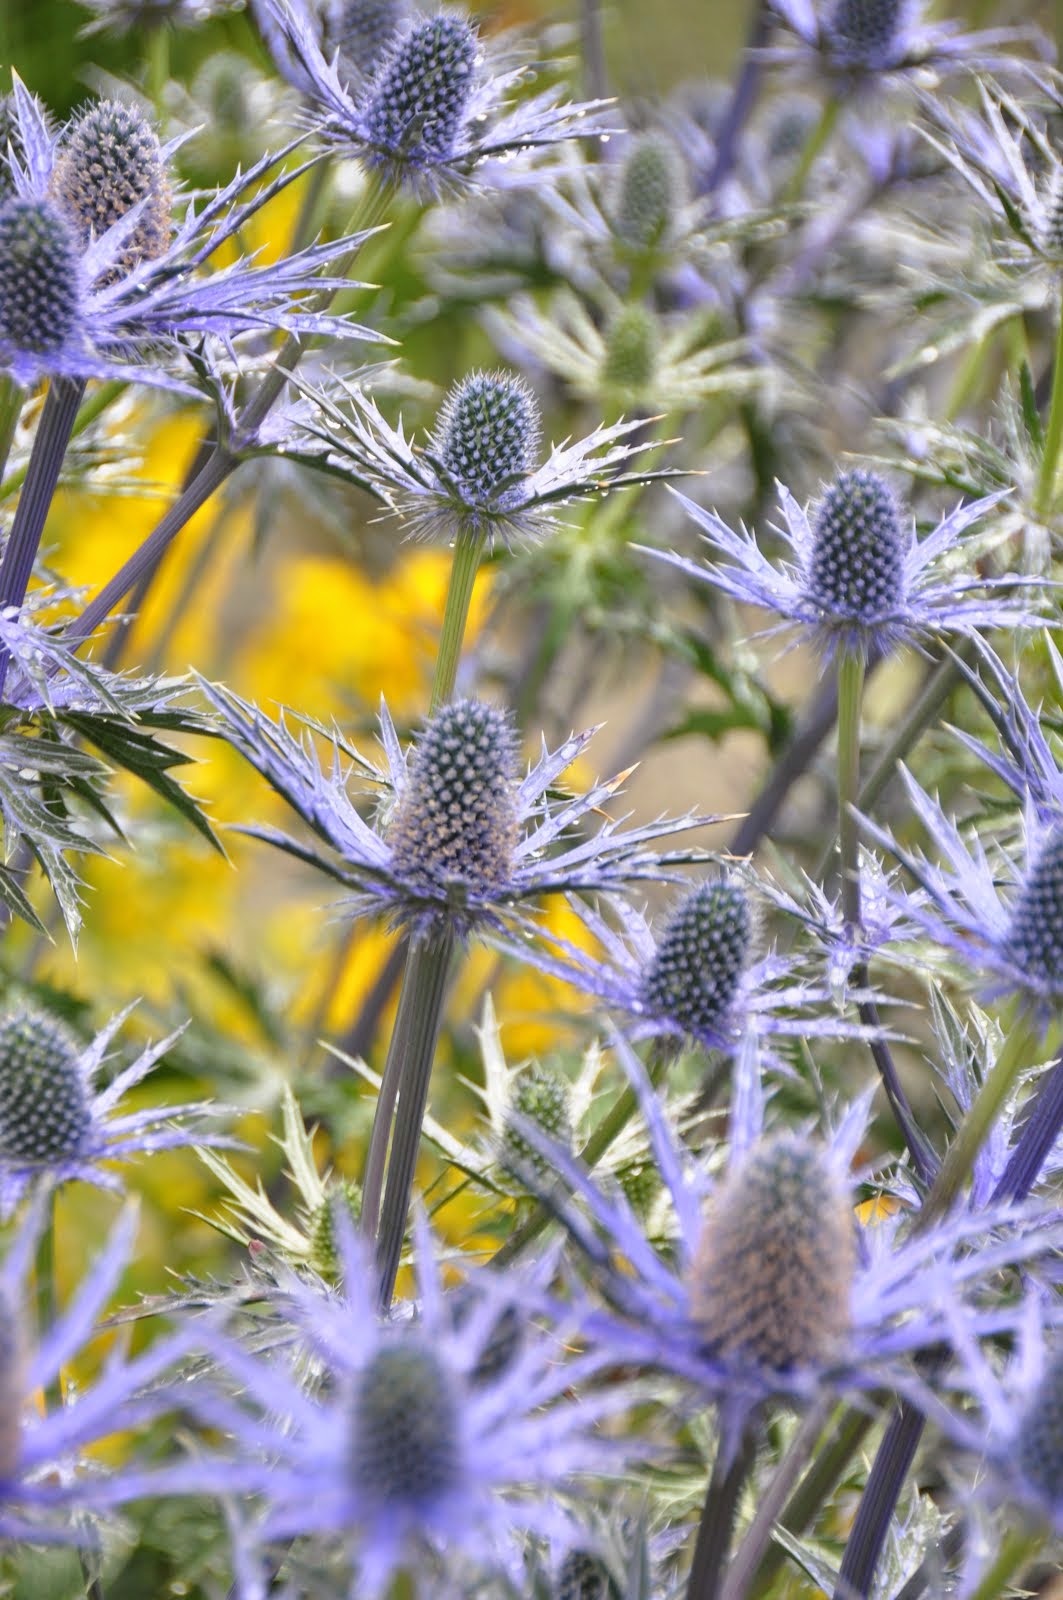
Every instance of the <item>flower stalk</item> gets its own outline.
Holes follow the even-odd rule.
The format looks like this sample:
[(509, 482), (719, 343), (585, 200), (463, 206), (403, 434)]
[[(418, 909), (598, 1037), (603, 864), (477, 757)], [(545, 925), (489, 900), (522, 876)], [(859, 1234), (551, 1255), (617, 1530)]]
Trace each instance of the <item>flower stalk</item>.
[(484, 531), (462, 528), (456, 539), (433, 682), (430, 709), (433, 713), (453, 696), (475, 580), (486, 543)]
[(1058, 318), (1052, 384), (1048, 421), (1044, 437), (1041, 462), (1034, 497), (1033, 507), (1035, 516), (1042, 518), (1048, 513), (1054, 498), (1060, 450), (1063, 445), (1063, 306), (1060, 306)]

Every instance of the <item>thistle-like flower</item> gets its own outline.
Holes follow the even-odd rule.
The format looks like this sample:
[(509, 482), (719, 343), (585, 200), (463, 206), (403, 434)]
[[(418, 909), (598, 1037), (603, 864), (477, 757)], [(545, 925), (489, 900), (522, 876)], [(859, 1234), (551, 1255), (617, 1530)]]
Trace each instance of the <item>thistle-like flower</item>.
[(1031, 626), (1042, 620), (1030, 600), (1004, 591), (1038, 588), (1038, 580), (1011, 575), (995, 578), (956, 576), (956, 561), (972, 557), (962, 536), (1003, 497), (996, 493), (950, 513), (927, 537), (918, 540), (885, 481), (873, 472), (857, 469), (841, 473), (825, 491), (811, 520), (786, 488), (778, 486), (786, 528), (777, 530), (791, 559), (771, 562), (748, 530), (733, 531), (719, 517), (679, 494), (680, 502), (723, 558), (703, 565), (670, 551), (647, 551), (693, 577), (709, 583), (737, 601), (775, 612), (781, 620), (765, 631), (770, 635), (795, 626), (811, 636), (828, 656), (840, 648), (874, 659), (907, 644), (946, 634), (972, 636), (981, 628)]
[(372, 400), (356, 386), (336, 377), (328, 387), (299, 386), (310, 407), (285, 451), (370, 488), (388, 504), (412, 537), (451, 540), (463, 535), (483, 538), (489, 545), (521, 543), (546, 535), (557, 523), (557, 506), (625, 487), (679, 475), (670, 469), (643, 472), (622, 470), (651, 444), (621, 442), (641, 424), (633, 422), (598, 428), (577, 443), (556, 445), (540, 462), (541, 414), (533, 392), (520, 378), (500, 371), (474, 373), (457, 383), (446, 396), (433, 434), (419, 447), (406, 438), (401, 422), (393, 429)]
[[(449, 1561), (462, 1560), (486, 1575), (503, 1569), (514, 1579), (523, 1565), (516, 1537), (522, 1529), (571, 1543), (576, 1529), (556, 1500), (561, 1488), (580, 1474), (603, 1469), (617, 1453), (591, 1431), (599, 1415), (622, 1404), (622, 1397), (572, 1396), (573, 1384), (596, 1365), (591, 1358), (564, 1363), (557, 1337), (547, 1337), (529, 1321), (528, 1294), (515, 1279), (488, 1273), (475, 1279), (475, 1296), (458, 1319), (442, 1286), (423, 1227), (417, 1231), (418, 1299), (415, 1319), (382, 1324), (377, 1315), (375, 1276), (349, 1228), (339, 1228), (343, 1293), (327, 1297), (299, 1280), (286, 1285), (284, 1312), (325, 1377), (320, 1396), (308, 1394), (296, 1370), (234, 1354), (234, 1369), (244, 1395), (265, 1413), (251, 1418), (242, 1406), (217, 1415), (246, 1451), (238, 1467), (245, 1480), (257, 1473), (266, 1508), (258, 1532), (262, 1542), (309, 1535), (320, 1551), (336, 1543), (351, 1556), (359, 1595), (375, 1600), (414, 1554), (429, 1559), (444, 1585)], [(522, 1335), (507, 1364), (485, 1360), (500, 1323), (515, 1307), (521, 1316)]]
[(22, 1332), (23, 1308), (29, 1301), (27, 1283), (44, 1219), (42, 1206), (31, 1206), (9, 1245), (0, 1274), (0, 1535), (6, 1540), (70, 1543), (84, 1533), (84, 1514), (167, 1490), (166, 1469), (149, 1472), (132, 1460), (112, 1473), (101, 1473), (98, 1458), (84, 1473), (78, 1470), (79, 1459), (108, 1438), (177, 1407), (180, 1399), (160, 1381), (192, 1344), (183, 1334), (159, 1339), (141, 1356), (106, 1362), (89, 1386), (73, 1389), (60, 1407), (45, 1410), (38, 1398), (59, 1382), (61, 1372), (75, 1362), (128, 1266), (136, 1229), (135, 1212), (129, 1207), (120, 1218), (98, 1259), (87, 1269), (72, 1300), (33, 1346)]
[(397, 40), (408, 20), (406, 0), (332, 0), (325, 12), (324, 53), (331, 57), (334, 52), (338, 53), (340, 69), (347, 74), (348, 80), (365, 80), (373, 74)]
[(617, 897), (609, 901), (610, 918), (579, 900), (572, 907), (591, 935), (596, 948), (585, 948), (553, 935), (545, 936), (558, 955), (539, 945), (527, 949), (526, 960), (624, 1014), (626, 1031), (633, 1039), (655, 1039), (676, 1049), (685, 1039), (732, 1056), (752, 1037), (770, 1051), (772, 1040), (788, 1037), (864, 1037), (868, 1031), (826, 1011), (836, 997), (830, 985), (807, 980), (794, 959), (773, 952), (757, 955), (757, 919), (752, 892), (738, 876), (707, 880), (684, 892), (656, 932), (639, 911)]
[(909, 921), (936, 945), (961, 957), (988, 997), (1015, 996), (1045, 1027), (1063, 999), (1063, 816), (1042, 819), (1033, 803), (1028, 801), (1019, 823), (1020, 839), (1014, 850), (986, 845), (976, 829), (966, 836), (903, 767), (902, 774), (910, 806), (927, 834), (941, 863), (900, 845), (890, 833), (864, 817), (863, 829), (897, 858), (920, 886), (922, 897), (906, 899)]
[(1046, 43), (1036, 30), (1011, 27), (966, 31), (958, 20), (931, 22), (924, 20), (925, 0), (772, 0), (772, 9), (800, 42), (792, 46), (774, 46), (763, 52), (767, 58), (827, 75), (833, 84), (853, 93), (865, 90), (869, 80), (884, 88), (915, 87), (959, 73), (1020, 72), (1024, 64), (1013, 48), (1018, 43), (1044, 48)]
[[(636, 1090), (660, 1172), (671, 1197), (678, 1233), (661, 1256), (620, 1194), (603, 1187), (567, 1153), (525, 1123), (522, 1131), (547, 1157), (581, 1204), (579, 1212), (561, 1207), (562, 1219), (590, 1263), (611, 1310), (587, 1315), (581, 1324), (585, 1339), (617, 1361), (666, 1370), (720, 1404), (724, 1450), (736, 1445), (751, 1412), (771, 1397), (803, 1402), (823, 1387), (858, 1392), (886, 1382), (919, 1402), (924, 1392), (905, 1358), (949, 1336), (962, 1290), (998, 1271), (1004, 1259), (1027, 1260), (1051, 1250), (1052, 1230), (1030, 1225), (1030, 1215), (1001, 1208), (965, 1212), (906, 1236), (903, 1213), (861, 1224), (853, 1207), (850, 1167), (865, 1128), (871, 1092), (856, 1097), (826, 1144), (803, 1133), (767, 1131), (755, 1049), (745, 1049), (738, 1064), (728, 1171), (718, 1179), (677, 1139), (636, 1055), (620, 1036), (614, 1045)], [(962, 1313), (972, 1337), (1014, 1323), (1014, 1310), (989, 1306)]]
[(312, 126), (321, 138), (356, 156), (387, 184), (410, 188), (426, 199), (469, 187), (476, 169), (489, 159), (552, 145), (578, 134), (588, 136), (599, 131), (593, 116), (600, 103), (559, 105), (557, 91), (548, 90), (505, 111), (504, 104), (524, 75), (524, 68), (499, 69), (489, 60), (473, 25), (457, 12), (411, 18), (395, 35), (369, 79), (351, 75), (339, 53), (327, 61), (318, 27), (307, 0), (260, 0), (264, 31), (275, 53), (288, 58), (288, 74), (313, 103)]
[[(379, 770), (332, 731), (306, 724), (331, 741), (332, 770), (323, 770), (309, 732), (300, 739), (224, 688), (201, 681), (204, 693), (222, 719), (226, 738), (258, 770), (328, 848), (328, 854), (271, 828), (243, 829), (314, 865), (356, 892), (349, 906), (354, 915), (384, 914), (422, 936), (446, 928), (465, 938), (475, 929), (512, 930), (520, 905), (548, 894), (580, 889), (604, 889), (632, 881), (668, 878), (677, 864), (696, 858), (697, 852), (652, 853), (645, 846), (665, 835), (703, 825), (705, 818), (662, 819), (626, 830), (609, 818), (590, 837), (570, 835), (617, 792), (619, 780), (602, 782), (572, 799), (553, 801), (547, 791), (584, 750), (593, 734), (573, 736), (555, 752), (546, 752), (522, 781), (518, 775), (515, 735), (504, 713), (472, 699), (449, 702), (430, 718), (410, 753), (403, 751), (386, 707), (381, 709), (381, 736), (387, 767)], [(347, 795), (347, 780), (353, 768), (380, 792), (379, 822), (370, 827)]]
[(149, 1074), (179, 1036), (175, 1034), (147, 1048), (102, 1090), (93, 1083), (104, 1061), (108, 1046), (130, 1012), (120, 1013), (84, 1048), (62, 1023), (28, 1004), (0, 1018), (0, 1215), (9, 1216), (22, 1197), (38, 1181), (53, 1185), (77, 1181), (121, 1191), (123, 1182), (109, 1170), (109, 1163), (160, 1150), (196, 1146), (234, 1146), (234, 1139), (210, 1132), (205, 1124), (224, 1110), (205, 1101), (120, 1113), (122, 1097)]
[(47, 376), (118, 377), (181, 388), (159, 357), (181, 353), (185, 337), (213, 336), (228, 342), (238, 334), (272, 329), (375, 338), (349, 321), (301, 306), (307, 290), (346, 287), (349, 280), (327, 276), (321, 269), (350, 252), (363, 235), (312, 246), (265, 267), (244, 259), (203, 274), (204, 263), (247, 222), (248, 216), (297, 173), (285, 172), (270, 184), (258, 185), (287, 151), (263, 158), (196, 210), (191, 204), (171, 232), (166, 164), (175, 145), (160, 147), (140, 114), (109, 101), (85, 111), (65, 135), (54, 133), (38, 103), (16, 77), (14, 99), (21, 153), (10, 162), (16, 193), (0, 207), (0, 368), (26, 387)]

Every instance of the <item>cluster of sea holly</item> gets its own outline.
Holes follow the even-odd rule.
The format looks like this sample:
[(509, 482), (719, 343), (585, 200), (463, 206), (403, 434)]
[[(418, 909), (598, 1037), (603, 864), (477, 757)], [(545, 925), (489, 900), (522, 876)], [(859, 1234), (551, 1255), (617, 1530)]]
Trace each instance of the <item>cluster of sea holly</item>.
[[(1063, 1550), (1063, 1140), (1063, 770), (1059, 737), (1063, 410), (1062, 83), (1036, 30), (925, 20), (919, 0), (757, 0), (733, 82), (690, 84), (656, 105), (609, 97), (598, 6), (567, 42), (594, 98), (569, 99), (561, 29), (538, 42), (414, 0), (254, 0), (188, 87), (169, 78), (165, 53), (184, 28), (222, 26), (214, 0), (86, 0), (92, 25), (150, 45), (143, 77), (58, 119), (17, 72), (0, 100), (0, 786), (5, 1007), (0, 1017), (0, 1568), (5, 1594), (538, 1597), (542, 1600), (737, 1600), (823, 1590), (835, 1596), (1048, 1593)], [(131, 1047), (133, 1003), (95, 1032), (94, 999), (45, 981), (44, 941), (81, 932), (88, 857), (144, 849), (163, 804), (213, 847), (219, 820), (285, 854), (344, 963), (383, 926), (393, 940), (345, 1051), (298, 1061), (286, 1021), (232, 978), (275, 1048), (270, 1071), (222, 1027)], [(201, 606), (246, 503), (280, 541), (293, 489), (301, 516), (347, 526), (347, 558), (401, 568), (417, 539), (439, 550), (448, 575), (422, 715), (407, 726), (381, 662), (378, 746), (304, 705), (278, 711), (210, 676), (161, 674), (177, 611), (150, 648), (140, 623), (206, 505), (223, 506), (173, 605)], [(129, 1158), (192, 1146), (216, 1185), (208, 1219), (231, 1246), (220, 1271), (172, 1258), (178, 1288), (136, 1305), (116, 1292), (141, 1243), (131, 1203), (71, 1285), (78, 1234), (67, 1186), (125, 1191)], [(161, 521), (87, 596), (48, 567), (61, 486), (88, 500), (160, 416), (197, 419), (201, 441)], [(217, 747), (258, 776), (267, 823), (204, 813), (173, 769)], [(548, 990), (552, 1048), (510, 1065), (492, 998), (516, 972)], [(435, 394), (416, 354), (472, 327), (481, 364)], [(288, 890), (261, 866), (280, 856), (234, 845), (238, 869), (257, 884), (239, 938)], [(618, 778), (589, 779), (589, 733), (566, 730), (604, 699)], [(278, 1083), (287, 1186), (240, 1111), (272, 1111)], [(637, 820), (657, 788), (712, 796), (688, 814)], [(763, 753), (760, 788), (738, 793), (732, 759), (742, 734)], [(173, 1100), (191, 1037), (212, 1097)], [(215, 191), (188, 176), (231, 147), (242, 159)], [(454, 1065), (475, 1073), (483, 1107), (471, 1124)], [(151, 1319), (147, 1338), (99, 1345), (100, 1331)], [(647, 753), (631, 811), (620, 787)], [(240, 591), (269, 592), (241, 558)], [(296, 663), (279, 623), (270, 651)]]

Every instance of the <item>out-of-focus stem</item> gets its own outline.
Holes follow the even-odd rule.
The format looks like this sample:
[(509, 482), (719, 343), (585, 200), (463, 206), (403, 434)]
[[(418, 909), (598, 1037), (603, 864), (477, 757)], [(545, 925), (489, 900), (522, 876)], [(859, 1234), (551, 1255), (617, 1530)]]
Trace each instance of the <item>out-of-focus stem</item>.
[(485, 536), (481, 531), (463, 531), (457, 537), (446, 599), (432, 690), (430, 712), (434, 712), (452, 698), (456, 679), (475, 580), (485, 545)]
[(766, 1489), (759, 1499), (755, 1516), (739, 1548), (729, 1564), (721, 1600), (743, 1600), (771, 1540), (772, 1532), (798, 1476), (829, 1418), (833, 1405), (831, 1399), (825, 1399), (809, 1410)]
[(737, 157), (741, 135), (755, 100), (764, 66), (756, 53), (766, 43), (771, 31), (772, 13), (765, 0), (754, 0), (751, 24), (739, 71), (727, 109), (714, 134), (715, 158), (706, 181), (706, 189), (710, 195), (715, 194), (732, 171)]
[(589, 99), (602, 99), (608, 95), (608, 81), (604, 46), (600, 0), (580, 0), (580, 34), (584, 90)]
[(1063, 305), (1057, 311), (1058, 322), (1048, 423), (1045, 432), (1041, 464), (1033, 501), (1033, 509), (1036, 517), (1043, 518), (1051, 506), (1054, 496), (1061, 444), (1063, 444)]
[(712, 1472), (701, 1519), (687, 1591), (687, 1600), (718, 1600), (727, 1571), (727, 1557), (731, 1542), (739, 1498), (755, 1456), (755, 1434), (750, 1426), (729, 1461), (719, 1454)]
[(853, 930), (858, 930), (861, 922), (861, 907), (857, 823), (853, 811), (859, 791), (860, 741), (865, 665), (864, 656), (858, 650), (843, 650), (838, 659), (838, 769), (837, 773), (839, 846), (842, 909), (846, 925)]
[(377, 1243), (380, 1306), (385, 1310), (390, 1304), (402, 1251), (410, 1198), (446, 992), (456, 943), (454, 934), (447, 929), (410, 944), (398, 1016), (384, 1076), (387, 1080), (393, 1058), (396, 1066), (391, 1075), (397, 1087), (398, 1101)]
[(1045, 1532), (1013, 1528), (1005, 1534), (996, 1559), (990, 1566), (970, 1596), (970, 1600), (998, 1600), (1016, 1574), (1032, 1560), (1044, 1542)]
[(8, 376), (0, 376), (0, 483), (2, 481), (15, 431), (21, 411), (24, 395), (23, 389)]
[(805, 144), (795, 169), (785, 187), (781, 198), (786, 203), (796, 203), (802, 196), (809, 176), (816, 161), (829, 141), (838, 118), (841, 102), (837, 96), (830, 96), (823, 105), (820, 115)]
[(913, 1461), (923, 1429), (925, 1419), (915, 1407), (902, 1403), (890, 1422), (869, 1474), (844, 1554), (834, 1600), (862, 1600), (869, 1592), (901, 1488)]

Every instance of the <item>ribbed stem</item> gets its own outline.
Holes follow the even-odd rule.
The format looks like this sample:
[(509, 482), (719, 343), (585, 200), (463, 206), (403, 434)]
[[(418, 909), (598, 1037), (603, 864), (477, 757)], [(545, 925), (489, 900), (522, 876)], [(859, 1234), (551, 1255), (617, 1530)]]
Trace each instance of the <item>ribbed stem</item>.
[[(90, 426), (129, 386), (125, 381), (113, 380), (99, 385), (81, 407), (70, 437), (75, 439)], [(5, 478), (0, 478), (0, 503), (9, 499), (20, 489), (26, 478), (29, 464), (15, 470)]]
[(1034, 515), (1040, 518), (1045, 516), (1053, 503), (1060, 450), (1063, 440), (1063, 305), (1057, 309), (1057, 330), (1049, 416), (1044, 438), (1042, 457), (1033, 503)]
[(992, 1195), (992, 1203), (1010, 1200), (1019, 1201), (1027, 1197), (1063, 1128), (1063, 1055), (1040, 1080), (1033, 1097), (1032, 1106), (1004, 1171)]
[(810, 1410), (802, 1422), (783, 1459), (774, 1473), (765, 1493), (759, 1498), (755, 1515), (742, 1543), (729, 1565), (722, 1593), (722, 1600), (744, 1600), (771, 1539), (773, 1530), (799, 1474), (829, 1418), (834, 1402), (828, 1398), (821, 1401)]
[(377, 1244), (380, 1304), (383, 1309), (389, 1307), (400, 1260), (411, 1192), (445, 998), (456, 942), (454, 934), (447, 930), (411, 944), (395, 1030), (389, 1051), (389, 1066), (394, 1052), (398, 1102)]
[(475, 580), (486, 541), (483, 532), (462, 530), (456, 539), (432, 688), (430, 715), (452, 698), (456, 680)]
[(24, 390), (11, 378), (3, 374), (0, 378), (0, 483), (2, 481), (24, 398)]
[(839, 654), (837, 667), (838, 689), (838, 747), (837, 768), (839, 851), (843, 916), (849, 929), (859, 930), (861, 922), (861, 912), (857, 821), (853, 812), (859, 792), (861, 719), (865, 674), (865, 658), (857, 651), (844, 650)]
[(694, 1556), (686, 1592), (687, 1600), (718, 1600), (726, 1574), (727, 1562), (740, 1495), (755, 1457), (755, 1437), (753, 1429), (748, 1427), (729, 1462), (720, 1453), (715, 1461), (700, 1522)]
[[(28, 587), (46, 521), (85, 388), (85, 380), (55, 378), (50, 384), (35, 436), (29, 463), (26, 482), (20, 497), (0, 567), (0, 609), (21, 607)], [(0, 693), (5, 682), (9, 659), (7, 652), (0, 647)]]
[(902, 1486), (913, 1461), (925, 1424), (925, 1418), (917, 1409), (905, 1402), (896, 1411), (889, 1424), (869, 1474), (845, 1550), (834, 1600), (857, 1600), (868, 1595)]

